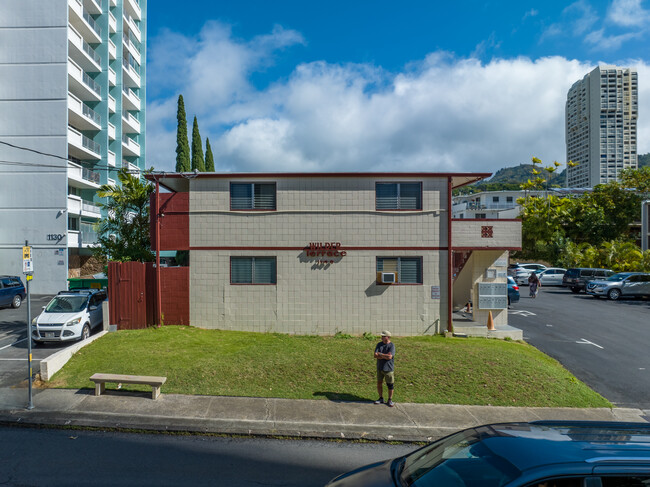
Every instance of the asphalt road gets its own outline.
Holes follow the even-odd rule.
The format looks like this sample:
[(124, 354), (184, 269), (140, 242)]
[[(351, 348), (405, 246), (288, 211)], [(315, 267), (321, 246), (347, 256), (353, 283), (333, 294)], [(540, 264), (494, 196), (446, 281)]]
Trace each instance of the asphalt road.
[(578, 378), (619, 407), (650, 408), (650, 355), (648, 351), (650, 344), (650, 300), (624, 299), (617, 301), (598, 299), (582, 293), (577, 295), (562, 287), (542, 287), (536, 299), (528, 298), (528, 288), (520, 287), (521, 300), (509, 309), (509, 324), (523, 330), (524, 340), (559, 361)]
[[(27, 351), (27, 301), (25, 300), (19, 309), (8, 308), (0, 308), (0, 386), (11, 386), (28, 378)], [(59, 350), (66, 345), (56, 345), (34, 348), (32, 354), (32, 367), (34, 371), (38, 371), (40, 360)], [(31, 299), (31, 317), (33, 318), (40, 314), (43, 306), (47, 304), (52, 297), (48, 295), (33, 295)]]
[(176, 486), (180, 485), (203, 486), (322, 486), (337, 475), (363, 465), (403, 455), (415, 450), (417, 446), (405, 444), (362, 443), (329, 441), (232, 438), (205, 436), (182, 436), (91, 431), (0, 427), (0, 485), (45, 486), (99, 485), (108, 486)]

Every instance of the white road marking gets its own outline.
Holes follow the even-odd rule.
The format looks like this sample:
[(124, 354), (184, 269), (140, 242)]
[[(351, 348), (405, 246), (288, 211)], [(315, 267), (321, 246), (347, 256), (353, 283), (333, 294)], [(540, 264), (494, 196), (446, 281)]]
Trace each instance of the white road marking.
[[(0, 358), (0, 361), (27, 361), (27, 358)], [(32, 360), (33, 363), (36, 360)]]
[(646, 368), (639, 368), (639, 370), (646, 370)]
[(581, 344), (587, 344), (592, 345), (600, 349), (604, 349), (605, 348), (601, 346), (585, 339), (584, 338), (580, 339), (582, 340), (576, 341), (576, 343)]
[(553, 327), (553, 325), (551, 324), (546, 324), (547, 327)]
[(536, 314), (532, 312), (524, 310), (512, 310), (508, 312), (511, 314), (512, 314), (524, 316), (524, 317), (535, 316)]
[(0, 350), (4, 350), (5, 349), (11, 347), (16, 344), (27, 340), (27, 338), (25, 338), (14, 342), (13, 343), (0, 348)]

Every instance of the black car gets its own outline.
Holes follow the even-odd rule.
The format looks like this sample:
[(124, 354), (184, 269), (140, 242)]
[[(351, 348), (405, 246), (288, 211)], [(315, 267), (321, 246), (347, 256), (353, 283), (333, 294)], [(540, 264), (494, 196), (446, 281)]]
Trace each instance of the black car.
[(569, 268), (565, 273), (562, 280), (562, 285), (571, 289), (572, 293), (578, 293), (581, 291), (586, 289), (587, 282), (594, 280), (603, 280), (615, 273), (611, 269), (588, 268)]
[(327, 484), (334, 487), (353, 486), (395, 486), (522, 487), (641, 487), (650, 485), (650, 423), (591, 422), (587, 421), (539, 421), (531, 422), (490, 424), (461, 431), (434, 442), (406, 456), (369, 465), (337, 477)]
[(0, 276), (0, 308), (10, 306), (14, 308), (19, 308), (26, 297), (26, 292), (25, 287), (20, 277), (14, 276)]

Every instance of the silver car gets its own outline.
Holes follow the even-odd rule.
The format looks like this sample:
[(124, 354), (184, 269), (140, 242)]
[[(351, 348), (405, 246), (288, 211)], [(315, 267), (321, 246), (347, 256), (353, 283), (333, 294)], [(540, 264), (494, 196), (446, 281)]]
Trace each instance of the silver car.
[(630, 296), (634, 297), (643, 296), (650, 296), (650, 274), (635, 272), (621, 272), (613, 275), (604, 280), (589, 281), (586, 286), (586, 293), (598, 298), (598, 297), (605, 296), (612, 300), (616, 300), (623, 296)]

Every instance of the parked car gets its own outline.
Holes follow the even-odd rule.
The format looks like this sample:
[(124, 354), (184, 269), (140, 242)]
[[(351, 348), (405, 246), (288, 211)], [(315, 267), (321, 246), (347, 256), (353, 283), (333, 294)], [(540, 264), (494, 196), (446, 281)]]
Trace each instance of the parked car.
[(538, 275), (542, 286), (562, 286), (562, 280), (565, 273), (567, 269), (561, 268), (552, 267), (539, 271), (535, 271)]
[(339, 476), (326, 485), (334, 487), (355, 486), (401, 486), (528, 487), (556, 486), (567, 487), (598, 486), (602, 487), (645, 486), (650, 484), (650, 423), (638, 423), (575, 421), (540, 421), (529, 423), (501, 423), (466, 429), (441, 439), (402, 457), (368, 465)]
[(646, 296), (650, 296), (650, 274), (635, 272), (621, 272), (613, 275), (604, 280), (596, 280), (587, 282), (586, 293), (592, 295), (597, 298), (605, 296), (612, 300), (616, 300), (623, 296), (631, 296), (635, 297)]
[(562, 285), (571, 289), (572, 293), (578, 293), (586, 288), (587, 282), (593, 280), (602, 280), (614, 274), (614, 271), (608, 269), (588, 268), (570, 268), (565, 273), (562, 281)]
[(508, 286), (508, 306), (512, 303), (516, 303), (520, 300), (520, 296), (519, 287), (516, 283), (512, 277), (508, 276), (507, 278)]
[(546, 266), (542, 264), (532, 263), (527, 263), (525, 264), (515, 264), (514, 266), (510, 266), (508, 270), (508, 274), (513, 277), (518, 285), (523, 285), (527, 284), (527, 280), (531, 273), (540, 270), (546, 269)]
[(16, 276), (8, 276), (0, 276), (0, 308), (10, 306), (14, 308), (19, 308), (26, 297), (26, 289), (20, 277)]
[(44, 308), (42, 313), (32, 320), (32, 338), (36, 343), (49, 342), (56, 342), (87, 339), (90, 335), (91, 330), (103, 324), (102, 303), (107, 297), (106, 291), (97, 289), (79, 289), (59, 292)]

